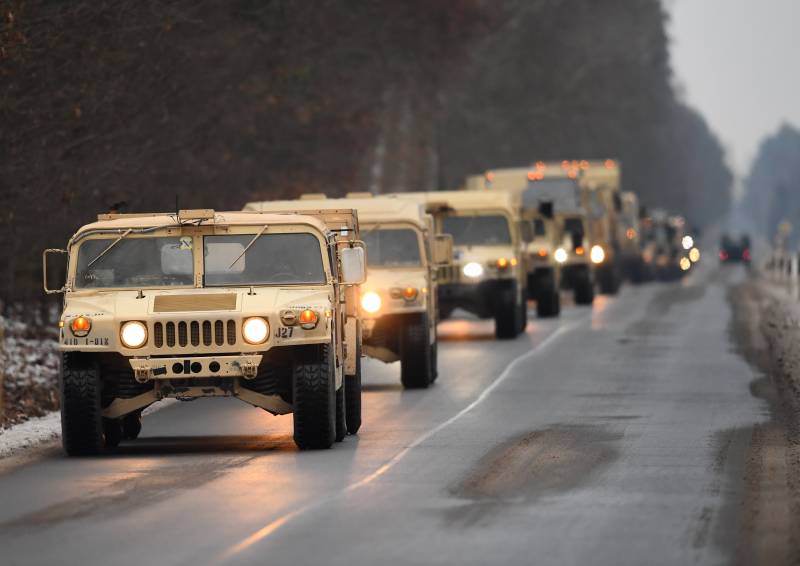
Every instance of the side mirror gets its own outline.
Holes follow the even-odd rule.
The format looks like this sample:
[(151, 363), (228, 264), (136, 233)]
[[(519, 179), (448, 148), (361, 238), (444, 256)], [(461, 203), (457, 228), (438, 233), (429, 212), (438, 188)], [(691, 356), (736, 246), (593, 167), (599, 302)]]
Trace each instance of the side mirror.
[(529, 220), (523, 220), (519, 222), (521, 238), (524, 243), (531, 243), (534, 239), (534, 234), (533, 223)]
[(339, 255), (341, 264), (341, 275), (342, 283), (349, 285), (358, 285), (362, 283), (366, 280), (366, 265), (365, 250), (363, 246), (352, 247), (340, 249)]
[(61, 272), (62, 276), (59, 280), (60, 284), (60, 288), (56, 289), (52, 289), (48, 288), (48, 259), (51, 255), (58, 254), (59, 256), (68, 254), (67, 250), (59, 249), (45, 249), (42, 255), (43, 281), (43, 289), (46, 294), (57, 294), (65, 292), (66, 276), (66, 271)]
[(434, 264), (441, 266), (451, 264), (453, 260), (453, 240), (451, 234), (436, 234), (434, 239), (432, 253), (433, 257), (432, 259)]

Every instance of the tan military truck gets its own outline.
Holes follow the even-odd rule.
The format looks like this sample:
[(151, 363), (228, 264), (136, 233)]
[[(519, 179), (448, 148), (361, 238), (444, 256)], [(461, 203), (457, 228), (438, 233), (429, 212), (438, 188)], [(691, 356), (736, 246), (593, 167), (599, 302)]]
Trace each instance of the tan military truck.
[[(481, 186), (485, 189), (510, 191), (518, 194), (523, 216), (532, 220), (536, 224), (538, 218), (542, 218), (546, 234), (544, 238), (539, 237), (528, 245), (529, 270), (529, 287), (533, 282), (536, 295), (546, 297), (550, 292), (551, 275), (556, 288), (573, 290), (575, 304), (588, 305), (593, 303), (595, 291), (594, 261), (597, 257), (597, 250), (592, 254), (593, 246), (590, 238), (588, 214), (583, 204), (577, 173), (562, 167), (562, 162), (539, 162), (527, 168), (489, 170), (482, 176), (468, 177), (467, 188), (477, 188)], [(550, 232), (546, 230), (548, 223), (545, 219), (551, 219), (552, 226)], [(554, 312), (548, 308), (546, 312)]]
[(521, 228), (531, 232), (524, 246), (525, 263), (528, 269), (527, 276), (528, 297), (536, 301), (537, 316), (542, 317), (558, 316), (560, 312), (561, 266), (555, 259), (554, 252), (561, 246), (559, 228), (555, 220), (552, 201), (540, 199), (535, 191), (529, 192), (531, 181), (531, 168), (509, 168), (492, 170), (482, 175), (468, 176), (465, 183), (465, 190), (484, 190), (507, 191), (515, 195), (514, 201), (519, 205), (522, 221)]
[[(360, 390), (348, 376), (355, 373), (360, 337), (356, 332), (358, 286), (365, 278), (365, 254), (358, 235), (357, 214), (352, 210), (326, 210), (304, 215), (186, 210), (170, 214), (101, 214), (97, 222), (81, 227), (68, 243), (67, 249), (44, 251), (45, 292), (64, 294), (59, 343), (63, 356), (61, 372), (61, 406), (63, 445), (69, 455), (97, 454), (139, 434), (141, 409), (163, 398), (235, 397), (276, 415), (294, 413), (294, 440), (301, 449), (327, 448), (360, 425)], [(68, 254), (68, 267), (64, 287), (53, 291), (47, 288), (47, 265), (50, 254)]]
[(361, 286), (360, 306), (363, 329), (363, 347), (365, 355), (389, 363), (401, 361), (401, 380), (405, 388), (426, 388), (437, 377), (437, 305), (438, 267), (452, 262), (452, 238), (444, 235), (436, 235), (432, 218), (419, 202), (383, 196), (375, 197), (368, 193), (353, 193), (342, 199), (327, 199), (323, 194), (305, 195), (298, 201), (272, 201), (248, 203), (244, 210), (314, 208), (352, 208), (358, 211), (361, 234), (367, 250), (368, 274), (366, 282)]
[(503, 339), (514, 338), (524, 331), (527, 324), (527, 282), (519, 208), (511, 193), (479, 191), (434, 191), (422, 192), (396, 193), (396, 198), (410, 199), (423, 203), (434, 216), (438, 233), (452, 235), (454, 276), (439, 286), (438, 298), (441, 317), (447, 319), (455, 308), (461, 308), (481, 318), (495, 318), (495, 337)]

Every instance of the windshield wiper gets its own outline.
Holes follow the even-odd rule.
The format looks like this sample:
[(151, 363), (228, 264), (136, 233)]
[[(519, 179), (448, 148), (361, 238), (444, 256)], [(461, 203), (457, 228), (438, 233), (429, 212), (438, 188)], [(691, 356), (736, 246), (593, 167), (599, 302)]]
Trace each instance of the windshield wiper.
[(87, 264), (87, 269), (90, 267), (100, 259), (118, 243), (123, 239), (129, 235), (134, 229), (130, 228), (126, 231), (107, 247), (97, 256)]
[(246, 253), (249, 249), (261, 235), (265, 232), (268, 227), (269, 226), (265, 224), (262, 228), (247, 245), (238, 257), (229, 265), (228, 270), (230, 270)]

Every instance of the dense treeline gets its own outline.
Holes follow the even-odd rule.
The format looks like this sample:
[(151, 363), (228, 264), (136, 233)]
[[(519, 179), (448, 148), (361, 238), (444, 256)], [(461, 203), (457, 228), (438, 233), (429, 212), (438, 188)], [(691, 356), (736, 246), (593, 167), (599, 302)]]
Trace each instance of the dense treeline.
[(618, 156), (623, 161), (626, 188), (638, 191), (646, 205), (685, 210), (694, 222), (712, 221), (728, 209), (730, 179), (720, 147), (700, 117), (677, 101), (671, 82), (664, 13), (658, 0), (501, 0), (380, 1), (303, 0), (158, 0), (1, 0), (3, 20), (0, 30), (0, 262), (0, 297), (6, 302), (39, 298), (40, 249), (62, 245), (74, 229), (114, 203), (125, 201), (131, 211), (173, 209), (177, 197), (182, 207), (234, 208), (253, 198), (290, 196), (306, 191), (338, 193), (350, 190), (388, 191), (455, 187), (465, 175), (494, 166), (517, 165), (539, 159)]
[(781, 222), (788, 221), (794, 226), (790, 241), (795, 246), (799, 240), (798, 233), (800, 226), (800, 159), (800, 131), (793, 126), (783, 125), (775, 134), (765, 139), (761, 144), (751, 170), (745, 182), (745, 196), (743, 200), (744, 219), (749, 220), (755, 230), (768, 239), (774, 237)]

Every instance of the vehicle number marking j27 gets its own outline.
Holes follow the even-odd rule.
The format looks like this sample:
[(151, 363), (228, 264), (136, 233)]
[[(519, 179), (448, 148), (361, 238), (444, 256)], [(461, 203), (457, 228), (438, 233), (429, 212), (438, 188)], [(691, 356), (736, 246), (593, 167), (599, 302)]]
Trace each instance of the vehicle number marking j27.
[(278, 327), (276, 331), (276, 337), (281, 338), (292, 338), (294, 327)]

